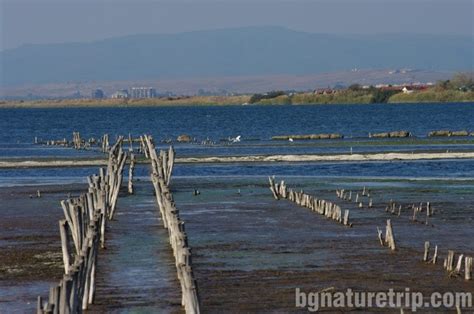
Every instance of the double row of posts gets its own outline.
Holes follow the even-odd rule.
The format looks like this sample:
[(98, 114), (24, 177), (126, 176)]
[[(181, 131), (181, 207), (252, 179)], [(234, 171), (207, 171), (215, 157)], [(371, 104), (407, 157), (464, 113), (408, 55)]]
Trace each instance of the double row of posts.
[(344, 215), (342, 215), (342, 210), (340, 206), (329, 201), (323, 200), (307, 194), (302, 191), (298, 192), (287, 188), (284, 181), (279, 184), (275, 183), (274, 177), (269, 177), (270, 189), (273, 195), (276, 200), (283, 199), (287, 199), (301, 206), (309, 208), (309, 209), (346, 226), (352, 227), (352, 223), (349, 222), (349, 210), (344, 210)]
[(105, 248), (105, 241), (106, 221), (113, 218), (116, 206), (118, 193), (122, 180), (123, 166), (128, 155), (122, 151), (122, 142), (120, 138), (109, 154), (109, 163), (106, 171), (101, 168), (99, 174), (88, 177), (88, 191), (76, 198), (70, 198), (61, 202), (65, 218), (59, 221), (64, 271), (63, 277), (58, 284), (54, 285), (50, 288), (48, 299), (43, 302), (42, 298), (38, 296), (37, 313), (79, 313), (87, 309), (94, 300), (96, 267), (99, 248)]
[(177, 271), (177, 276), (181, 286), (182, 298), (181, 303), (184, 307), (187, 314), (196, 314), (200, 313), (200, 304), (197, 284), (193, 274), (191, 250), (189, 246), (184, 223), (180, 218), (179, 211), (176, 207), (169, 186), (174, 163), (174, 151), (171, 146), (168, 151), (161, 150), (158, 157), (153, 140), (150, 136), (146, 135), (142, 137), (146, 144), (145, 153), (150, 158), (152, 166), (151, 178), (155, 191), (156, 198), (161, 215), (164, 228), (168, 230), (169, 240), (175, 260), (175, 264)]

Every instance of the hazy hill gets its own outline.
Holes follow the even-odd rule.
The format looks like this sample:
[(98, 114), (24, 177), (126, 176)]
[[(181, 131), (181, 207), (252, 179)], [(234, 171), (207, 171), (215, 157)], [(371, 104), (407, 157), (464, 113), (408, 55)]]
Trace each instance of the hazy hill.
[(230, 76), (292, 74), (297, 75), (349, 70), (353, 68), (400, 68), (405, 67), (441, 71), (469, 70), (473, 68), (474, 43), (471, 37), (439, 35), (396, 34), (384, 35), (338, 35), (316, 34), (294, 31), (279, 27), (251, 27), (245, 28), (227, 29), (171, 34), (136, 35), (84, 43), (75, 43), (32, 45), (27, 45), (14, 49), (6, 50), (0, 53), (2, 86), (50, 83), (72, 81), (101, 81), (167, 79)]

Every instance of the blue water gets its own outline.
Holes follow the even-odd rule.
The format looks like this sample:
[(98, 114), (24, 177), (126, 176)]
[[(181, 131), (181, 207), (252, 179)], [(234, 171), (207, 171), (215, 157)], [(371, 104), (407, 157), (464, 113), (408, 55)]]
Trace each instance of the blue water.
[(234, 106), (182, 107), (92, 108), (51, 109), (1, 109), (0, 143), (13, 143), (18, 142), (31, 143), (35, 135), (45, 139), (71, 137), (72, 131), (78, 131), (89, 137), (99, 137), (105, 133), (114, 135), (151, 133), (160, 138), (174, 138), (183, 133), (202, 139), (209, 137), (216, 140), (233, 136), (240, 135), (244, 138), (270, 139), (273, 135), (284, 134), (304, 134), (337, 132), (349, 137), (367, 136), (369, 132), (379, 132), (402, 129), (411, 131), (415, 136), (425, 136), (429, 131), (439, 129), (474, 129), (474, 103), (461, 104), (408, 104), (340, 105), (293, 106)]
[[(67, 138), (71, 139), (73, 131), (79, 131), (84, 138), (99, 137), (107, 132), (113, 138), (130, 133), (135, 137), (145, 133), (153, 135), (160, 149), (169, 146), (159, 142), (164, 139), (173, 139), (182, 134), (189, 134), (199, 142), (208, 138), (216, 143), (212, 146), (193, 144), (174, 144), (178, 156), (202, 156), (348, 153), (351, 149), (355, 153), (363, 152), (474, 151), (474, 137), (433, 139), (425, 137), (429, 131), (442, 129), (474, 131), (474, 103), (460, 103), (456, 104), (402, 104), (286, 106), (154, 107), (120, 108), (21, 109), (0, 109), (0, 158), (63, 158), (101, 156), (99, 151), (78, 151), (68, 148), (32, 145), (34, 137), (46, 140)], [(177, 165), (175, 175), (182, 176), (230, 175), (234, 176), (280, 174), (284, 175), (339, 176), (458, 177), (473, 177), (474, 161), (449, 161), (338, 163), (281, 164), (183, 165)], [(28, 169), (0, 170), (0, 178), (4, 184), (9, 181), (29, 178), (35, 181), (47, 178), (53, 180), (61, 178), (82, 178), (92, 169), (74, 168), (70, 169)], [(313, 133), (340, 133), (346, 137), (342, 140), (321, 140), (292, 142), (271, 140), (271, 136), (289, 134), (309, 134)], [(408, 130), (416, 137), (408, 140), (367, 139), (368, 133), (383, 132), (394, 130)], [(220, 140), (241, 135), (242, 142), (233, 144)], [(147, 176), (147, 169), (139, 167), (137, 175)]]

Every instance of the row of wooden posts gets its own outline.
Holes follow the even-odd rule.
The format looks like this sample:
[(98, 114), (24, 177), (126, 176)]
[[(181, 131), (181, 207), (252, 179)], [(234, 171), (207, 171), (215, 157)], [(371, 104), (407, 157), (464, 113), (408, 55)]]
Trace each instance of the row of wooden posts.
[[(354, 201), (358, 206), (359, 208), (363, 208), (363, 203), (362, 198), (364, 197), (368, 198), (368, 208), (373, 208), (373, 201), (370, 190), (364, 186), (361, 192), (361, 196), (359, 196), (359, 192), (357, 192), (353, 201), (352, 192), (353, 191), (348, 191), (348, 192), (343, 189), (336, 189), (336, 196), (340, 199), (351, 202)], [(395, 251), (396, 247), (395, 238), (391, 221), (389, 218), (386, 222), (385, 233), (384, 237), (382, 230), (377, 226), (377, 232), (379, 241), (382, 246), (387, 246), (390, 250)]]
[[(429, 218), (434, 215), (434, 210), (430, 202), (423, 203), (422, 201), (419, 205), (412, 204), (411, 206), (405, 206), (392, 200), (391, 199), (385, 209), (385, 211), (397, 216), (400, 217), (402, 212), (403, 208), (411, 210), (413, 213), (410, 220), (416, 223), (422, 223), (426, 225), (430, 225)], [(417, 219), (417, 215), (423, 213), (423, 210), (426, 214), (424, 220)]]
[(174, 163), (174, 150), (171, 146), (168, 151), (161, 150), (157, 155), (153, 139), (146, 135), (142, 137), (146, 145), (145, 151), (151, 162), (152, 167), (151, 178), (155, 191), (156, 198), (160, 212), (164, 228), (168, 230), (169, 240), (174, 256), (178, 279), (180, 283), (182, 295), (181, 304), (184, 308), (186, 313), (191, 314), (196, 314), (200, 313), (200, 302), (197, 284), (193, 274), (191, 249), (190, 249), (184, 223), (180, 217), (179, 212), (175, 205), (169, 186)]
[[(467, 280), (472, 280), (473, 264), (473, 257), (466, 256), (463, 254), (458, 255), (457, 263), (455, 263), (455, 252), (452, 250), (448, 250), (448, 254), (446, 258), (444, 258), (443, 267), (448, 273), (450, 276), (455, 277), (462, 275), (462, 267), (464, 266), (464, 279)], [(436, 244), (433, 255), (434, 256), (430, 257), (430, 252), (431, 248), (429, 240), (424, 243), (424, 248), (423, 261), (426, 263), (436, 264), (438, 259), (438, 247)], [(465, 264), (463, 266), (463, 259)]]
[[(443, 266), (450, 276), (458, 276), (462, 274), (462, 268), (464, 264), (464, 276), (465, 280), (472, 280), (473, 257), (469, 257), (462, 254), (458, 255), (457, 263), (455, 263), (455, 252), (449, 249), (447, 257), (444, 260)], [(385, 235), (384, 237), (381, 228), (377, 227), (378, 238), (381, 245), (386, 246), (395, 252), (396, 248), (395, 238), (391, 221), (388, 218), (385, 229)], [(423, 202), (418, 205), (412, 204), (411, 208), (413, 211), (412, 221), (416, 222), (416, 214), (419, 213), (426, 212), (426, 217), (425, 224), (428, 224), (428, 217), (430, 217), (434, 214), (434, 210), (430, 202), (423, 203)], [(434, 249), (434, 253), (432, 257), (430, 257), (430, 242), (426, 240), (423, 258), (423, 262), (436, 264), (438, 259), (438, 246), (436, 245)], [(395, 215), (400, 216), (402, 205), (391, 200), (385, 210)], [(343, 189), (336, 190), (337, 197), (344, 200), (351, 201), (352, 199), (352, 191), (347, 192)], [(284, 183), (280, 184), (280, 186), (274, 184), (271, 177), (270, 180), (272, 192), (276, 191), (276, 195), (280, 196), (279, 190)], [(364, 196), (370, 197), (370, 192), (364, 187), (362, 194)], [(357, 192), (355, 200), (356, 204), (359, 200), (359, 195)], [(398, 213), (396, 210), (398, 207)]]
[[(93, 138), (86, 139), (82, 138), (80, 132), (73, 131), (72, 140), (70, 141), (65, 138), (57, 140), (48, 140), (44, 141), (37, 138), (36, 136), (34, 139), (34, 144), (43, 144), (49, 146), (58, 146), (71, 147), (79, 150), (92, 148), (94, 146), (100, 147), (101, 152), (108, 153), (111, 147), (110, 144), (110, 138), (108, 134), (105, 134), (100, 137), (100, 139)], [(122, 143), (128, 143), (128, 151), (133, 153), (133, 142), (139, 142), (140, 146), (137, 153), (143, 153), (144, 142), (142, 138), (138, 138), (134, 139), (129, 133), (128, 138), (122, 138)], [(118, 140), (119, 137), (115, 138)]]
[(309, 209), (346, 226), (352, 227), (352, 223), (349, 222), (349, 210), (344, 210), (344, 214), (343, 216), (341, 207), (331, 202), (317, 198), (307, 194), (302, 191), (298, 192), (287, 188), (284, 181), (279, 184), (275, 183), (275, 177), (269, 177), (270, 189), (272, 191), (273, 195), (276, 200), (283, 199), (287, 199), (301, 206), (309, 208)]
[(364, 187), (361, 193), (361, 197), (360, 197), (358, 192), (357, 191), (354, 200), (353, 199), (352, 191), (346, 191), (343, 189), (337, 189), (336, 192), (336, 196), (340, 199), (351, 202), (353, 201), (357, 204), (359, 208), (363, 208), (364, 206), (362, 198), (367, 196), (368, 200), (368, 208), (372, 208), (373, 206), (373, 200), (370, 196), (370, 192), (364, 185)]
[(123, 152), (120, 138), (110, 151), (107, 170), (100, 168), (99, 175), (88, 176), (88, 191), (77, 198), (70, 198), (61, 202), (65, 217), (59, 223), (64, 270), (64, 274), (59, 283), (50, 288), (48, 299), (44, 302), (39, 295), (37, 305), (37, 313), (80, 313), (88, 308), (94, 301), (96, 268), (99, 246), (105, 249), (105, 241), (106, 221), (114, 217), (118, 194), (122, 181), (122, 174), (127, 154)]
[(40, 144), (48, 146), (58, 146), (71, 147), (78, 150), (91, 148), (94, 145), (98, 143), (96, 139), (94, 138), (85, 139), (81, 138), (81, 136), (79, 132), (73, 132), (72, 140), (70, 141), (65, 138), (57, 140), (42, 140), (37, 137), (34, 138), (34, 144)]

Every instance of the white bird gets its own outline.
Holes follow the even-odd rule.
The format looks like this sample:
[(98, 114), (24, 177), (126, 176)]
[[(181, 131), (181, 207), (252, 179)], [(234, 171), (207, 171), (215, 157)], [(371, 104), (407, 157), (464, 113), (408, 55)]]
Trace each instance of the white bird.
[(291, 138), (288, 139), (290, 140), (288, 141), (293, 142), (293, 139)]
[(239, 142), (241, 141), (241, 137), (239, 134), (238, 136), (232, 139), (233, 144), (234, 143)]

